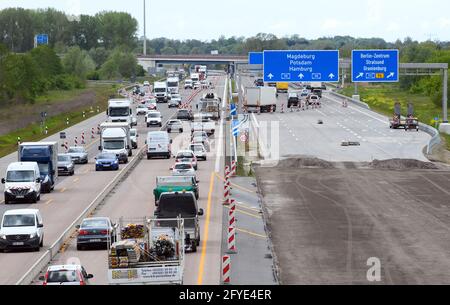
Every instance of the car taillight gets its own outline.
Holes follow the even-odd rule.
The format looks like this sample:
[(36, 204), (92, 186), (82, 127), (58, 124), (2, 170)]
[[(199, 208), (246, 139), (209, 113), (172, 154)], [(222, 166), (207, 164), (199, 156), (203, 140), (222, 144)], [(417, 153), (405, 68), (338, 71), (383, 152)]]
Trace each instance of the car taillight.
[(78, 276), (80, 279), (80, 285), (82, 286), (86, 285), (86, 283), (83, 279), (82, 275), (78, 270), (77, 272)]
[(84, 230), (80, 230), (79, 233), (79, 235), (83, 235), (82, 236), (90, 234), (87, 232), (89, 231)]
[(108, 234), (108, 230), (101, 230), (100, 233), (102, 235), (107, 235)]
[(43, 284), (45, 287), (47, 285), (48, 275), (49, 275), (48, 272), (46, 272)]

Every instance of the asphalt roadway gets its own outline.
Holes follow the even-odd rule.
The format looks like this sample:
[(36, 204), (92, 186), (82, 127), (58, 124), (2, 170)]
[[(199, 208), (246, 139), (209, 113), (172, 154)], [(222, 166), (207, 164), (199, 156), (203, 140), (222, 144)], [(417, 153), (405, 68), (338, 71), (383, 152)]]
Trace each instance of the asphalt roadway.
[[(263, 136), (264, 141), (273, 153), (270, 159), (274, 159), (299, 155), (315, 157), (330, 161), (344, 162), (349, 161), (368, 162), (376, 159), (383, 160), (395, 158), (414, 159), (427, 161), (423, 154), (423, 149), (432, 137), (428, 134), (421, 131), (390, 130), (389, 125), (389, 118), (372, 111), (351, 104), (346, 108), (342, 107), (341, 101), (324, 92), (321, 108), (290, 112), (287, 108), (287, 94), (279, 94), (276, 114), (264, 113), (255, 117), (261, 127), (267, 126), (266, 133), (270, 135), (273, 129), (277, 137), (272, 138)], [(361, 146), (340, 146), (343, 141), (359, 142)], [(244, 86), (253, 86), (251, 78), (243, 77)], [(279, 113), (284, 103), (284, 113)], [(318, 124), (319, 120), (323, 120), (323, 124)]]
[[(71, 146), (76, 135), (80, 138), (82, 131), (86, 132), (87, 147), (89, 154), (89, 164), (77, 166), (75, 176), (69, 177), (61, 177), (53, 193), (43, 195), (40, 202), (36, 204), (20, 204), (8, 205), (0, 204), (0, 211), (2, 215), (8, 209), (36, 208), (41, 211), (44, 221), (44, 248), (39, 252), (9, 252), (0, 254), (0, 265), (2, 269), (0, 276), (0, 284), (15, 284), (42, 255), (44, 249), (48, 249), (82, 212), (87, 207), (119, 172), (95, 172), (94, 158), (98, 153), (98, 134), (95, 139), (90, 139), (90, 130), (106, 120), (106, 116), (104, 112), (66, 130)], [(141, 117), (137, 128), (140, 136), (141, 146), (148, 131), (158, 128), (147, 128), (144, 124)], [(168, 109), (166, 104), (159, 104), (158, 108), (164, 116), (164, 120), (168, 120), (175, 113), (177, 109)], [(17, 160), (17, 154), (12, 154), (0, 160), (0, 169), (4, 172), (8, 164)], [(59, 134), (51, 136), (43, 141), (59, 141)], [(193, 92), (181, 90), (182, 96), (186, 98)], [(146, 187), (150, 189), (149, 185), (154, 179), (145, 181)], [(130, 202), (121, 202), (126, 209)], [(167, 174), (169, 166), (165, 164), (163, 169), (167, 168)], [(204, 192), (209, 187), (204, 187)], [(119, 170), (123, 170), (123, 164)], [(106, 262), (106, 252), (104, 258)]]
[[(448, 184), (450, 180), (450, 170), (422, 170), (414, 169), (396, 170), (360, 169), (354, 164), (355, 169), (343, 169), (297, 168), (291, 163), (280, 167), (256, 169), (258, 184), (264, 198), (265, 216), (274, 246), (281, 284), (450, 284), (450, 250), (450, 210)], [(374, 260), (381, 264), (379, 282), (372, 268)]]
[[(202, 284), (207, 285), (220, 284), (220, 277), (222, 218), (222, 187), (216, 176), (216, 171), (222, 173), (222, 153), (217, 152), (224, 147), (219, 144), (220, 140), (219, 125), (216, 125), (216, 136), (210, 139), (212, 148), (208, 155), (207, 162), (200, 161), (197, 176), (200, 181), (200, 192), (199, 207), (205, 209), (205, 215), (200, 218), (201, 238), (201, 244), (196, 253), (186, 253), (184, 284), (193, 285)], [(93, 216), (108, 216), (116, 223), (121, 216), (125, 219), (131, 219), (144, 216), (152, 216), (155, 209), (153, 192), (156, 182), (156, 177), (171, 175), (169, 168), (174, 164), (174, 160), (158, 159), (147, 160), (143, 158), (132, 172), (128, 174), (124, 181), (120, 183), (101, 205)], [(107, 272), (108, 266), (108, 260), (107, 251), (103, 249), (76, 251), (76, 238), (52, 260), (52, 264), (62, 264), (76, 262), (80, 262), (94, 277), (90, 282), (95, 285), (101, 285), (108, 284)], [(171, 133), (173, 141), (172, 149), (173, 155), (179, 150), (185, 149), (190, 144), (190, 129), (188, 123), (185, 123), (184, 134)], [(213, 79), (216, 84), (216, 91), (223, 96), (225, 77), (218, 77)], [(141, 146), (146, 139), (143, 135), (139, 140)], [(193, 102), (194, 106), (200, 97), (200, 93)], [(161, 104), (160, 109), (166, 108), (165, 104)], [(39, 283), (38, 278), (35, 283)]]

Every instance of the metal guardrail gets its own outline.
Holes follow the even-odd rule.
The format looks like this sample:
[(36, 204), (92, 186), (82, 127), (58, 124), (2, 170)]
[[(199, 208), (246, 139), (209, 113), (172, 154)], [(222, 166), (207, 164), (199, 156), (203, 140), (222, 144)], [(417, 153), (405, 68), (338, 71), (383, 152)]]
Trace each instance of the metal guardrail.
[(329, 91), (328, 93), (338, 98), (343, 99), (355, 105), (366, 109), (371, 110), (370, 106), (368, 104), (357, 100), (346, 96), (332, 91)]

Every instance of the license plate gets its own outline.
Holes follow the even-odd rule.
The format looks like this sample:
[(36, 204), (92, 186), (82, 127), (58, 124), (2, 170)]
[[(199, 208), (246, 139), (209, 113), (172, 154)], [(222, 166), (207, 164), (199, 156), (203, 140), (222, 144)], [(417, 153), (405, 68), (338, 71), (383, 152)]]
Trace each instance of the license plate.
[(103, 167), (110, 167), (110, 165), (108, 164), (104, 164)]
[(101, 239), (91, 239), (90, 242), (101, 242)]
[(26, 197), (24, 196), (16, 196), (17, 199), (23, 199)]
[(15, 242), (14, 241), (13, 246), (23, 246), (24, 244), (24, 242)]

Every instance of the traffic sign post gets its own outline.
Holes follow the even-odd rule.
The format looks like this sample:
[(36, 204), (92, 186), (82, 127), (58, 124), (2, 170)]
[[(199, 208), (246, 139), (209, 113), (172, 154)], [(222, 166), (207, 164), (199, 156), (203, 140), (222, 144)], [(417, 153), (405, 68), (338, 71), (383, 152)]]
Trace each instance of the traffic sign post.
[(250, 65), (262, 65), (263, 63), (263, 52), (249, 52), (249, 56), (248, 61)]
[(356, 83), (359, 82), (399, 82), (399, 50), (352, 50), (352, 82)]
[(37, 46), (44, 45), (48, 45), (49, 43), (49, 38), (48, 34), (37, 34), (39, 35), (35, 35), (34, 44), (35, 49)]
[(339, 82), (339, 50), (302, 50), (298, 51), (292, 50), (277, 50), (275, 51), (263, 51), (264, 79), (265, 82)]
[(230, 103), (230, 115), (232, 116), (236, 116), (237, 114), (237, 108), (236, 104), (232, 103), (231, 105)]
[(234, 137), (235, 137), (239, 136), (239, 132), (240, 122), (239, 120), (233, 120), (232, 123), (232, 133)]

